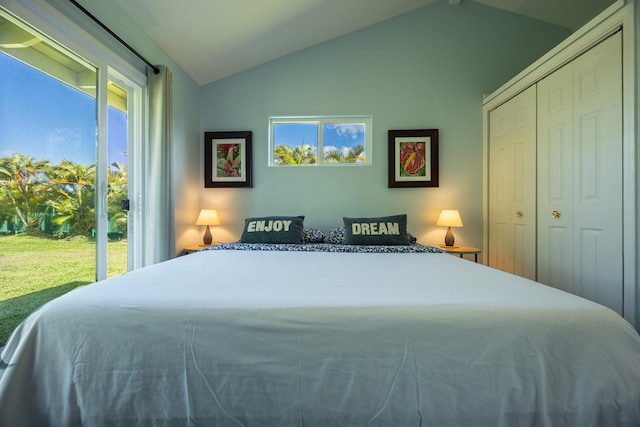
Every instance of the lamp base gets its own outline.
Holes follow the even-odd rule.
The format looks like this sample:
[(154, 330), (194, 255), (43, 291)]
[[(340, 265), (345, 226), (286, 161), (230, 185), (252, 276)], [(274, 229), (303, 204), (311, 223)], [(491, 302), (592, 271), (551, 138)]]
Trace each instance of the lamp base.
[(454, 241), (455, 241), (453, 233), (451, 227), (448, 227), (447, 234), (446, 232), (445, 239), (445, 246), (449, 247), (453, 247), (454, 245)]
[(209, 225), (207, 225), (206, 228), (206, 230), (203, 237), (203, 242), (205, 246), (211, 245), (213, 239), (211, 234)]

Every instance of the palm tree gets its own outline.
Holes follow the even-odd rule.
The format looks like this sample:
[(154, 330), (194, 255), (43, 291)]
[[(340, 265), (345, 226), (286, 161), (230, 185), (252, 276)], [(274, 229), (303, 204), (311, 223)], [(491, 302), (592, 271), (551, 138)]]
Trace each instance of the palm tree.
[(332, 163), (352, 163), (359, 162), (363, 161), (364, 146), (360, 144), (350, 148), (346, 154), (342, 151), (336, 149), (327, 151), (324, 155), (324, 161)]
[(119, 232), (126, 237), (127, 231), (127, 223), (128, 219), (127, 212), (122, 210), (122, 201), (128, 197), (128, 170), (127, 166), (117, 162), (111, 164), (114, 169), (109, 169), (107, 174), (108, 190), (108, 210), (110, 222), (115, 223)]
[(40, 210), (47, 196), (48, 177), (46, 171), (49, 166), (48, 160), (35, 161), (32, 157), (16, 153), (12, 156), (0, 159), (0, 188), (2, 192), (2, 204), (8, 203), (22, 223), (26, 228), (39, 226), (41, 219)]
[(51, 188), (57, 196), (46, 203), (56, 211), (55, 223), (59, 225), (69, 223), (72, 232), (76, 234), (89, 235), (95, 225), (94, 210), (95, 180), (95, 164), (87, 165), (80, 165), (63, 159), (60, 165), (52, 169), (50, 182)]
[(274, 152), (274, 163), (277, 165), (308, 165), (317, 164), (318, 161), (316, 152), (310, 144), (302, 144), (294, 148), (287, 145), (280, 145), (275, 147)]

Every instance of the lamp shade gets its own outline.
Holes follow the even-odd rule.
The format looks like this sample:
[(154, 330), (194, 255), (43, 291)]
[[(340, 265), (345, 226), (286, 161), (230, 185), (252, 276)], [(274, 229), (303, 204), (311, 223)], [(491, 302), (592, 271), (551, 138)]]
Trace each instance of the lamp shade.
[(202, 209), (196, 221), (196, 225), (219, 225), (220, 223), (218, 215), (216, 210)]
[(458, 210), (442, 210), (437, 221), (436, 226), (460, 227), (464, 226), (463, 225), (460, 215)]

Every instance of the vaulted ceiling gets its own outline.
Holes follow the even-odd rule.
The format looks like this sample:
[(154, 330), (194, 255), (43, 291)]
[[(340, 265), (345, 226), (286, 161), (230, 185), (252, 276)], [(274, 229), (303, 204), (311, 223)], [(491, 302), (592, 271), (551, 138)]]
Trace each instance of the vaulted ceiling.
[[(170, 0), (111, 0), (118, 3), (133, 20), (198, 83), (203, 85), (294, 52), (439, 1), (447, 1), (451, 7), (459, 7), (460, 3), (473, 1), (572, 29), (576, 29), (615, 0), (192, 0), (185, 2)], [(78, 0), (83, 6), (89, 0)]]

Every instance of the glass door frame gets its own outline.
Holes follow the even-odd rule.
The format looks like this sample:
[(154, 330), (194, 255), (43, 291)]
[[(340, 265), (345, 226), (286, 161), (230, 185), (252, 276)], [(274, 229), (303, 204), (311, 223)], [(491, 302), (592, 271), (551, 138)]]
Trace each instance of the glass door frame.
[(97, 110), (96, 137), (96, 198), (95, 202), (96, 222), (96, 280), (107, 279), (107, 235), (108, 227), (107, 204), (107, 153), (107, 133), (108, 81), (112, 80), (128, 91), (128, 112), (129, 188), (130, 210), (128, 216), (128, 269), (132, 270), (141, 266), (141, 256), (144, 244), (143, 235), (140, 229), (143, 199), (142, 186), (142, 177), (144, 173), (143, 150), (147, 139), (146, 131), (147, 78), (145, 74), (121, 57), (63, 13), (44, 0), (2, 0), (2, 8), (28, 24), (60, 47), (80, 60), (88, 63), (97, 70), (96, 106)]
[[(146, 115), (146, 89), (134, 83), (128, 78), (109, 66), (106, 82), (99, 78), (100, 89), (106, 91), (108, 82), (112, 82), (127, 91), (127, 128), (128, 150), (128, 197), (130, 205), (127, 215), (128, 271), (141, 267), (143, 235), (141, 229), (142, 205), (143, 149), (146, 136), (144, 123)], [(109, 166), (108, 162), (98, 161), (101, 166), (96, 172), (100, 183), (100, 205), (95, 207), (100, 216), (97, 220), (105, 230), (100, 232), (100, 237), (105, 239), (98, 244), (98, 253), (96, 269), (98, 277), (102, 278), (106, 277), (106, 265), (98, 264), (106, 259), (108, 222), (107, 209), (107, 192), (106, 177)], [(107, 96), (102, 96), (99, 103), (99, 121), (102, 117), (103, 130), (107, 125)], [(107, 156), (108, 145), (100, 140), (98, 156)], [(108, 138), (107, 128), (104, 132), (99, 132), (101, 138)]]

